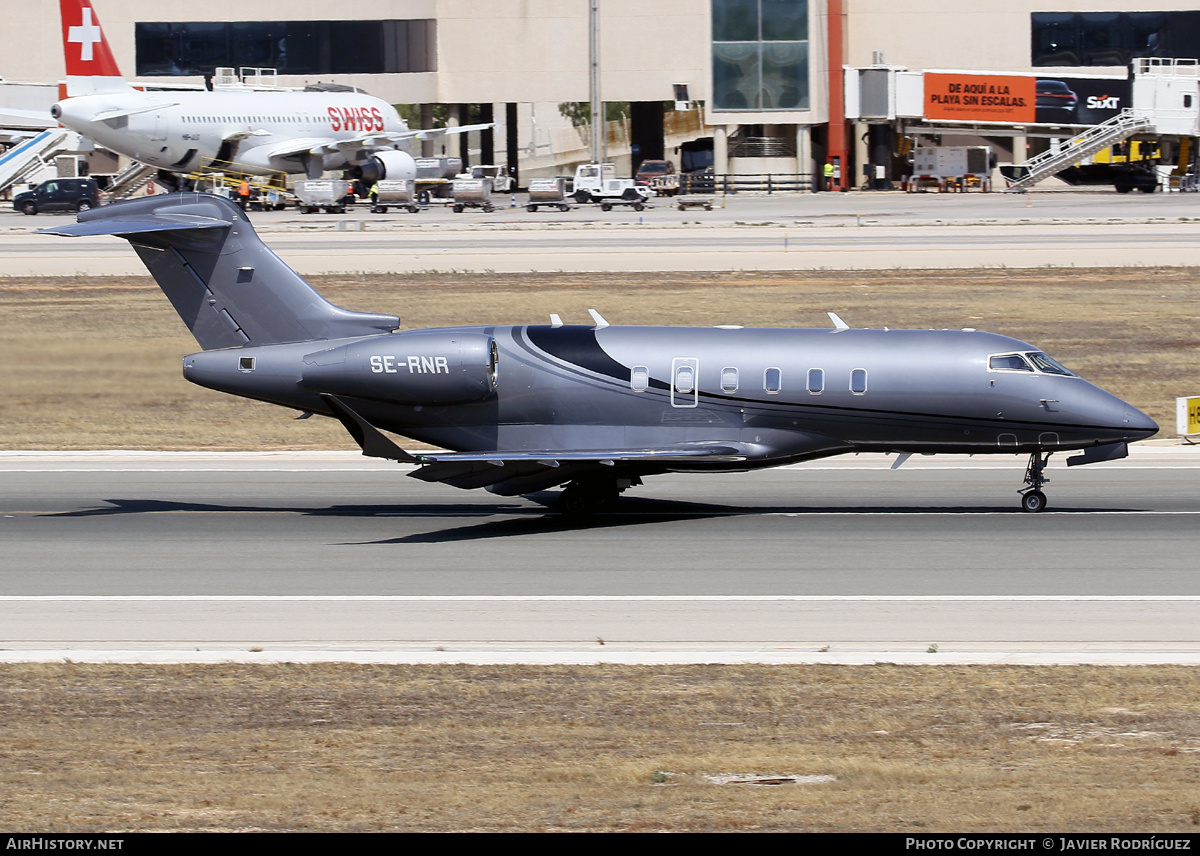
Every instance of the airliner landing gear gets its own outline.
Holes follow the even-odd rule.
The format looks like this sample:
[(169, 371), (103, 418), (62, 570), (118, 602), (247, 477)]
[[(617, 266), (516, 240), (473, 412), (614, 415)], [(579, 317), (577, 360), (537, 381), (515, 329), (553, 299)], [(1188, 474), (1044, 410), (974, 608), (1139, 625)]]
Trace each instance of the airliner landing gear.
[(628, 478), (606, 477), (601, 476), (575, 480), (568, 484), (559, 497), (557, 509), (563, 516), (576, 519), (588, 516), (594, 512), (614, 505), (622, 491), (641, 482), (639, 477)]
[(1039, 451), (1031, 454), (1024, 479), (1025, 484), (1029, 486), (1018, 491), (1022, 494), (1022, 507), (1025, 512), (1036, 513), (1044, 510), (1047, 503), (1046, 497), (1041, 487), (1050, 481), (1044, 475), (1044, 470), (1052, 453), (1048, 452), (1043, 453)]

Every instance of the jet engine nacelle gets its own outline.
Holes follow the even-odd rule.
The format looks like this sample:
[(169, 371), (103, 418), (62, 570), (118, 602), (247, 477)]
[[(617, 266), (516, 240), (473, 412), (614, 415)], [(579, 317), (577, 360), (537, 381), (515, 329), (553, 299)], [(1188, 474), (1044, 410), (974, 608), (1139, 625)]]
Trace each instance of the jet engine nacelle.
[(361, 165), (354, 168), (353, 173), (355, 178), (368, 184), (372, 184), (380, 180), (410, 180), (416, 178), (416, 169), (414, 160), (408, 153), (397, 150), (378, 151)]
[(404, 404), (439, 405), (463, 404), (484, 399), (493, 394), (496, 388), (498, 350), (494, 339), (486, 334), (434, 330), (375, 337), (305, 355), (302, 384), (315, 392), (375, 399)]

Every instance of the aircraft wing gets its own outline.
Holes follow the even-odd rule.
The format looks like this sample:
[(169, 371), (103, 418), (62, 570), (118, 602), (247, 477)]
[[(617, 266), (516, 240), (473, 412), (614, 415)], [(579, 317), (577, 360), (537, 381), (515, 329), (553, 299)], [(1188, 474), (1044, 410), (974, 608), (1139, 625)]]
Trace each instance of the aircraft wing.
[(494, 127), (494, 123), (485, 123), (472, 125), (408, 131), (398, 135), (402, 139), (408, 139), (431, 140), (446, 135), (452, 135), (484, 130)]
[(490, 128), (495, 125), (489, 123), (466, 126), (399, 132), (369, 132), (350, 139), (337, 139), (325, 137), (300, 138), (288, 140), (266, 150), (266, 158), (285, 158), (305, 154), (324, 155), (339, 152), (347, 155), (359, 149), (379, 149), (392, 148), (409, 139), (428, 140), (447, 134), (457, 134)]
[(717, 463), (722, 464), (742, 462), (750, 456), (750, 451), (738, 443), (686, 443), (668, 447), (583, 450), (407, 453), (337, 397), (323, 393), (322, 398), (359, 444), (364, 455), (420, 465), (410, 476), (424, 481), (445, 483), (462, 488), (484, 487), (501, 495), (518, 495), (548, 488), (571, 480), (582, 472), (612, 467), (619, 463), (636, 463), (660, 465), (669, 470), (671, 464)]

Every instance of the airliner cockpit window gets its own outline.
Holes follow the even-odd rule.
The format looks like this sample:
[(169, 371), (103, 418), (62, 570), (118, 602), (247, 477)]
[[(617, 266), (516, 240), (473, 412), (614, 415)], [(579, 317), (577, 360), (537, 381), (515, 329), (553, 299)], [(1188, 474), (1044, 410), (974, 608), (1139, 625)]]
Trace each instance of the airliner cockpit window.
[(1034, 372), (1033, 368), (1025, 359), (1021, 354), (1002, 354), (989, 356), (989, 371), (1015, 371)]
[(1028, 357), (1040, 371), (1050, 374), (1069, 376), (1075, 376), (1075, 374), (1047, 355), (1041, 352), (1033, 352), (1028, 354)]

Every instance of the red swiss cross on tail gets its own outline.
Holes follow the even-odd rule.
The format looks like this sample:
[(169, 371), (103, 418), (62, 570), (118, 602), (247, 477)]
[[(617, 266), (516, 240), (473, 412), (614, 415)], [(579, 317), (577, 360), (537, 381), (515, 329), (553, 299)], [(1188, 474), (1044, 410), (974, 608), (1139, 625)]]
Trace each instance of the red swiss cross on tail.
[(60, 0), (65, 60), (69, 96), (110, 91), (128, 91), (129, 87), (122, 77), (103, 32), (90, 0)]

